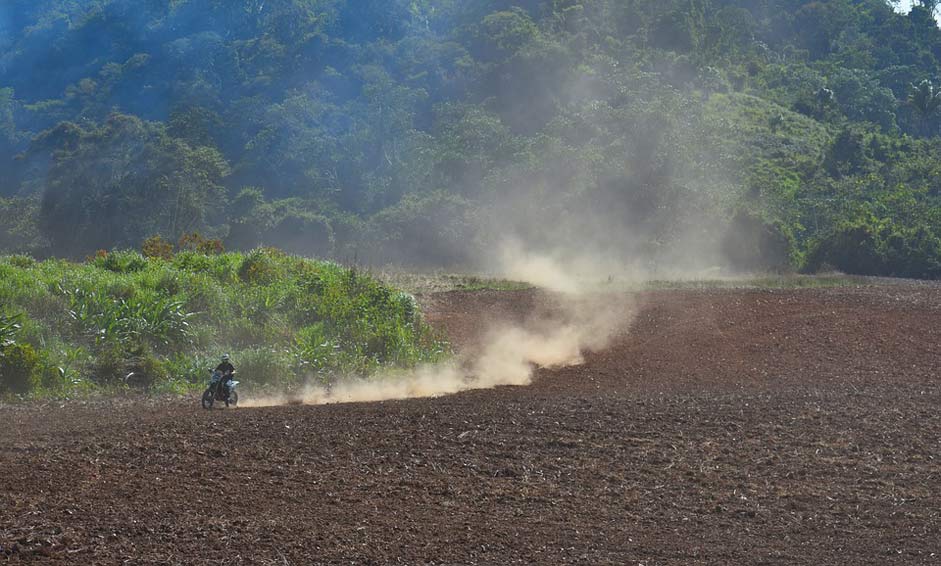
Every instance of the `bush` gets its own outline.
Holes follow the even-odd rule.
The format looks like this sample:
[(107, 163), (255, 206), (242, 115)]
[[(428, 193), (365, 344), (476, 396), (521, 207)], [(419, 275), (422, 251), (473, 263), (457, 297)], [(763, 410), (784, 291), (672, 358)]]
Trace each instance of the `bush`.
[(17, 254), (18, 255), (13, 255), (8, 258), (9, 263), (14, 266), (22, 269), (26, 269), (34, 267), (36, 265), (36, 261), (29, 255)]
[(336, 368), (339, 364), (338, 357), (340, 346), (328, 337), (323, 323), (317, 323), (301, 329), (296, 335), (295, 354), (301, 366), (305, 368), (305, 372), (313, 372), (323, 377), (328, 370)]
[(745, 271), (768, 270), (782, 270), (788, 266), (790, 242), (779, 226), (766, 222), (758, 216), (741, 209), (732, 218), (721, 243), (721, 251), (732, 268)]
[(156, 384), (166, 380), (168, 376), (166, 365), (145, 348), (139, 347), (129, 354), (127, 366), (128, 373), (123, 380), (129, 386), (146, 389), (150, 389)]
[(941, 239), (926, 227), (920, 227), (913, 230), (895, 231), (885, 238), (885, 260), (887, 269), (891, 274), (905, 277), (922, 278), (941, 278)]
[(70, 315), (81, 331), (95, 337), (96, 342), (116, 342), (127, 345), (141, 341), (160, 347), (168, 347), (174, 344), (189, 343), (191, 334), (190, 321), (196, 314), (188, 311), (182, 301), (143, 293), (128, 299), (113, 300), (109, 297), (93, 292), (86, 292), (78, 289), (67, 293)]
[(133, 251), (119, 251), (108, 253), (99, 251), (92, 260), (92, 264), (97, 267), (117, 273), (132, 273), (140, 271), (147, 267), (147, 260), (140, 253)]
[(230, 317), (227, 306), (229, 298), (224, 287), (215, 282), (209, 275), (199, 274), (182, 279), (180, 293), (185, 297), (187, 308), (198, 313), (212, 313), (219, 318), (225, 319)]
[(440, 192), (425, 195), (407, 195), (396, 206), (386, 209), (372, 217), (369, 222), (362, 259), (372, 263), (397, 262), (420, 267), (435, 267), (459, 265), (469, 261), (468, 243), (475, 236), (475, 225), (471, 218), (472, 210), (471, 204), (459, 197)]
[(72, 347), (61, 341), (55, 341), (48, 344), (47, 348), (40, 355), (42, 370), (41, 376), (43, 388), (48, 391), (73, 391), (83, 388), (87, 388), (91, 384), (82, 378), (85, 368), (91, 359), (90, 353), (82, 347)]
[(175, 295), (181, 291), (182, 283), (180, 273), (175, 270), (167, 269), (162, 269), (154, 275), (154, 279), (149, 284), (155, 291), (162, 295), (171, 296)]
[(185, 380), (177, 379), (170, 377), (164, 380), (156, 382), (151, 389), (154, 394), (161, 395), (170, 395), (183, 396), (190, 392), (200, 389), (200, 387), (194, 385)]
[(15, 344), (14, 343), (16, 337), (22, 328), (21, 316), (7, 316), (1, 313), (0, 314), (0, 348)]
[(291, 211), (264, 233), (263, 237), (266, 244), (275, 245), (291, 253), (311, 257), (328, 257), (334, 253), (334, 233), (330, 222), (322, 216), (314, 214), (296, 211)]
[(224, 343), (231, 344), (240, 347), (246, 347), (255, 344), (261, 343), (265, 341), (265, 332), (263, 327), (244, 317), (234, 317), (230, 319), (220, 322), (218, 329), (218, 337)]
[(173, 259), (173, 245), (169, 242), (165, 241), (160, 235), (156, 235), (149, 238), (143, 242), (141, 250), (144, 257), (151, 258), (157, 258), (167, 260)]
[(828, 235), (813, 244), (808, 255), (806, 269), (812, 272), (818, 271), (823, 265), (830, 265), (845, 273), (864, 275), (886, 275), (884, 259), (880, 250), (879, 235), (873, 226), (861, 223), (840, 225)]
[(0, 348), (0, 393), (8, 392), (21, 395), (29, 393), (40, 384), (39, 356), (30, 344), (11, 344)]
[(244, 282), (255, 285), (266, 285), (274, 282), (284, 274), (278, 261), (285, 257), (284, 253), (278, 250), (271, 248), (258, 248), (250, 253), (243, 261), (238, 271), (239, 278)]
[(92, 378), (98, 385), (113, 385), (122, 383), (129, 372), (129, 368), (124, 351), (119, 345), (112, 344), (105, 347), (99, 351), (91, 368)]
[(806, 271), (815, 271), (826, 265), (851, 274), (922, 278), (941, 278), (941, 238), (930, 229), (922, 226), (911, 228), (900, 227), (887, 222), (861, 221), (853, 223), (842, 224), (812, 245), (807, 257)]
[(262, 347), (244, 350), (233, 356), (232, 364), (236, 366), (237, 379), (250, 387), (257, 385), (265, 385), (284, 386), (293, 384), (296, 380), (292, 365), (292, 358), (288, 352)]
[(182, 251), (191, 251), (206, 255), (218, 255), (224, 253), (224, 247), (220, 239), (208, 239), (196, 232), (188, 234), (184, 234), (180, 239), (178, 243), (178, 248)]
[(217, 365), (212, 359), (199, 356), (192, 356), (181, 353), (177, 353), (165, 361), (165, 366), (169, 380), (182, 381), (195, 385), (200, 385), (208, 381), (210, 376), (208, 370)]
[(179, 269), (197, 272), (204, 271), (208, 271), (211, 267), (213, 263), (213, 259), (205, 254), (201, 254), (193, 251), (181, 251), (172, 259), (173, 266)]

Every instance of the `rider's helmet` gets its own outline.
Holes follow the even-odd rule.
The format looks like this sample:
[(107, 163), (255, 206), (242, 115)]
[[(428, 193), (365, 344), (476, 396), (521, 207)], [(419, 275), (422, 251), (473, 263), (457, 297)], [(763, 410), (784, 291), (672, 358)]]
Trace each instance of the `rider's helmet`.
[(221, 358), (223, 362), (225, 362), (229, 361), (229, 357), (230, 358), (228, 354), (223, 354)]

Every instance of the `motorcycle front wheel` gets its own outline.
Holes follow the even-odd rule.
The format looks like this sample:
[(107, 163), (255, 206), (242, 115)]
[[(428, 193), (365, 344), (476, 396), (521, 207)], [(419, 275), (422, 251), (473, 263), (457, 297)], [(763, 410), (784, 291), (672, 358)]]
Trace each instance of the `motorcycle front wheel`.
[(214, 393), (212, 388), (208, 388), (203, 394), (201, 400), (202, 407), (205, 409), (211, 409), (214, 403)]
[(238, 395), (236, 391), (230, 391), (228, 398), (225, 403), (226, 403), (226, 407), (233, 406), (231, 407), (237, 406), (238, 400)]

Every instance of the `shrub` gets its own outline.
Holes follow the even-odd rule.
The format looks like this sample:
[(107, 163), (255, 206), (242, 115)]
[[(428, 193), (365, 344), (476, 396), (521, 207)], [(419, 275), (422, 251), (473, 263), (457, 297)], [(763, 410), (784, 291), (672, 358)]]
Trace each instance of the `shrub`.
[(27, 343), (38, 349), (44, 344), (51, 335), (51, 329), (37, 320), (29, 317), (22, 317), (22, 327), (17, 338), (17, 343)]
[(42, 364), (42, 387), (48, 390), (65, 390), (74, 389), (83, 384), (88, 384), (82, 378), (86, 366), (91, 360), (90, 352), (81, 347), (73, 347), (58, 341), (48, 345), (41, 356)]
[(744, 210), (739, 210), (732, 218), (721, 242), (721, 250), (727, 260), (733, 268), (746, 271), (771, 269), (779, 270), (788, 266), (790, 242), (779, 226), (767, 222), (758, 216)]
[(124, 337), (137, 337), (157, 346), (165, 347), (174, 344), (189, 344), (191, 335), (190, 322), (195, 315), (187, 310), (183, 302), (162, 297), (151, 297), (149, 298), (138, 298), (133, 301), (120, 303), (122, 320), (124, 325), (121, 329)]
[(129, 374), (129, 369), (124, 350), (118, 344), (109, 344), (98, 351), (95, 360), (91, 368), (93, 380), (100, 385), (111, 385), (123, 383), (124, 378)]
[(165, 361), (165, 367), (169, 380), (183, 381), (196, 385), (200, 385), (207, 381), (209, 377), (208, 370), (216, 365), (213, 360), (204, 357), (187, 355), (182, 353), (177, 353)]
[(196, 252), (187, 250), (179, 252), (173, 259), (173, 264), (176, 268), (195, 272), (204, 271), (208, 271), (212, 265), (212, 259), (205, 254), (201, 254)]
[(861, 275), (885, 275), (895, 277), (921, 277), (928, 278), (941, 277), (941, 239), (931, 229), (921, 226), (913, 228), (899, 226), (890, 222), (870, 219), (839, 225), (824, 237), (813, 243), (807, 256), (806, 270), (815, 271), (828, 264), (843, 272)]
[(233, 317), (232, 319), (221, 321), (218, 330), (218, 335), (223, 342), (235, 345), (240, 347), (244, 347), (264, 342), (264, 328), (261, 326), (244, 317)]
[(216, 255), (224, 253), (224, 247), (220, 239), (208, 239), (202, 236), (198, 233), (194, 232), (189, 234), (184, 234), (180, 239), (178, 243), (178, 248), (182, 251), (192, 251), (207, 255)]
[(144, 347), (139, 347), (129, 353), (129, 358), (126, 366), (128, 371), (123, 381), (129, 386), (147, 389), (151, 388), (156, 383), (166, 380), (168, 376), (168, 372), (164, 363), (158, 359)]
[(151, 258), (157, 258), (167, 260), (171, 259), (173, 255), (173, 245), (169, 242), (165, 241), (160, 235), (156, 235), (149, 238), (143, 242), (141, 250), (144, 257)]
[(204, 313), (211, 313), (213, 317), (222, 318), (229, 318), (230, 314), (228, 308), (230, 296), (226, 293), (226, 288), (215, 281), (207, 275), (200, 274), (184, 278), (181, 282), (180, 294), (185, 298), (187, 308), (195, 312)]
[(31, 295), (26, 305), (26, 309), (38, 320), (42, 320), (48, 323), (55, 321), (63, 321), (67, 320), (68, 303), (66, 298), (61, 294), (55, 294), (44, 289), (40, 292), (37, 292)]
[(873, 274), (884, 274), (885, 267), (882, 255), (879, 249), (879, 238), (878, 231), (868, 224), (859, 223), (841, 225), (826, 237), (821, 239), (811, 246), (807, 261), (807, 270), (816, 272), (823, 264), (828, 264), (846, 273), (866, 275)]
[(174, 395), (181, 396), (200, 388), (185, 380), (177, 379), (169, 376), (168, 378), (154, 383), (151, 389), (154, 394), (161, 395)]
[(292, 365), (292, 359), (288, 352), (261, 347), (244, 350), (233, 356), (233, 361), (238, 375), (237, 379), (249, 387), (257, 385), (267, 385), (284, 386), (293, 384), (296, 380)]
[(918, 278), (936, 278), (941, 277), (941, 239), (930, 230), (924, 227), (920, 227), (913, 230), (895, 231), (885, 238), (885, 260), (887, 270), (893, 275)]
[(278, 261), (284, 257), (284, 253), (278, 250), (271, 248), (258, 248), (250, 253), (243, 261), (238, 271), (239, 277), (243, 282), (256, 285), (264, 285), (269, 284), (277, 280), (283, 273)]
[(30, 392), (40, 384), (39, 357), (30, 344), (10, 344), (0, 348), (0, 392), (8, 392), (22, 395)]
[(300, 366), (305, 368), (305, 373), (314, 372), (322, 376), (327, 370), (339, 367), (339, 344), (327, 335), (324, 324), (320, 322), (303, 328), (297, 333), (295, 345), (295, 354)]
[(419, 319), (419, 307), (416, 299), (411, 293), (399, 292), (394, 295), (394, 299), (398, 304), (400, 311), (405, 319), (408, 323), (417, 322)]
[(152, 282), (153, 289), (163, 295), (170, 296), (175, 295), (181, 291), (181, 278), (179, 272), (169, 269), (161, 269)]
[(30, 256), (21, 254), (16, 254), (18, 255), (13, 255), (8, 258), (9, 263), (14, 266), (22, 269), (26, 269), (34, 267), (36, 265), (36, 261)]
[(291, 253), (312, 257), (328, 257), (334, 252), (334, 233), (329, 220), (319, 215), (295, 211), (290, 211), (264, 234), (263, 238), (267, 244), (274, 245)]
[(140, 253), (133, 251), (118, 251), (102, 254), (100, 251), (92, 261), (94, 266), (117, 273), (132, 273), (140, 271), (147, 267), (147, 260)]
[(183, 302), (164, 297), (144, 294), (128, 299), (115, 300), (97, 293), (77, 290), (65, 292), (69, 302), (69, 313), (82, 332), (94, 336), (96, 342), (118, 342), (126, 345), (132, 342), (146, 341), (154, 345), (165, 347), (174, 344), (188, 343), (190, 338), (190, 321), (196, 313), (188, 312)]
[(468, 243), (473, 237), (475, 230), (470, 203), (458, 197), (444, 193), (437, 192), (426, 195), (406, 195), (399, 204), (384, 210), (372, 217), (366, 230), (366, 246), (363, 250), (363, 260), (374, 262), (399, 262), (419, 266), (446, 266), (464, 263), (469, 260)]
[(907, 228), (888, 223), (871, 220), (842, 224), (812, 245), (808, 257), (806, 267), (807, 271), (814, 271), (825, 265), (830, 265), (846, 273), (865, 275), (880, 275), (904, 277), (931, 278), (941, 277), (941, 239), (930, 229), (925, 227)]
[(1, 348), (15, 344), (15, 339), (22, 327), (21, 316), (8, 316), (0, 313), (0, 348)]

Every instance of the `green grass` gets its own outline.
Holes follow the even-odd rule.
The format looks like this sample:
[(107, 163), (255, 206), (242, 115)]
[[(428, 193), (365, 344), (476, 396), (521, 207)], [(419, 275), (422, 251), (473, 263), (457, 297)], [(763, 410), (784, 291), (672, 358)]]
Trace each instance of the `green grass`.
[[(581, 282), (586, 290), (631, 292), (649, 290), (742, 289), (752, 288), (781, 289), (823, 288), (855, 286), (873, 284), (872, 278), (834, 273), (815, 275), (795, 274), (763, 274), (747, 276), (724, 276), (711, 274), (700, 277), (669, 279), (634, 280), (618, 279)], [(375, 276), (388, 284), (419, 294), (455, 291), (478, 291), (482, 290), (513, 291), (535, 288), (529, 283), (481, 276), (443, 273), (421, 274), (398, 272), (381, 272)]]
[[(38, 355), (32, 396), (68, 396), (138, 387), (159, 393), (177, 393), (200, 389), (223, 352), (230, 353), (245, 385), (289, 386), (313, 379), (324, 383), (337, 375), (368, 374), (384, 369), (436, 361), (448, 355), (447, 345), (437, 339), (423, 318), (413, 297), (365, 274), (333, 263), (302, 259), (268, 248), (251, 252), (216, 255), (182, 253), (169, 260), (145, 258), (134, 252), (116, 252), (79, 264), (56, 260), (35, 262), (21, 256), (0, 256), (0, 314), (4, 323), (3, 340), (12, 344), (29, 346)], [(11, 395), (0, 377), (0, 395)]]
[(533, 285), (528, 283), (484, 276), (447, 273), (426, 273), (422, 274), (393, 271), (383, 271), (375, 274), (376, 277), (385, 283), (415, 294), (421, 294), (452, 291), (478, 291), (482, 290), (513, 291), (533, 288)]
[(655, 280), (647, 281), (636, 284), (636, 288), (646, 290), (668, 290), (672, 289), (681, 290), (710, 289), (789, 289), (845, 287), (866, 284), (865, 278), (837, 274), (829, 275), (798, 275), (768, 275), (752, 277), (676, 280)]

